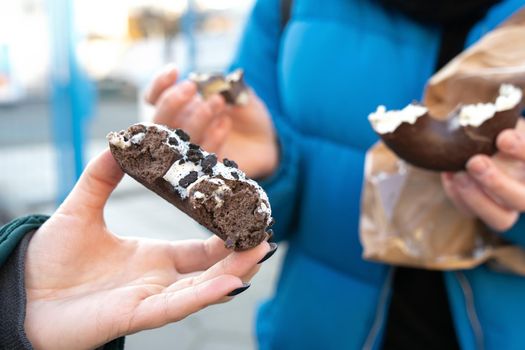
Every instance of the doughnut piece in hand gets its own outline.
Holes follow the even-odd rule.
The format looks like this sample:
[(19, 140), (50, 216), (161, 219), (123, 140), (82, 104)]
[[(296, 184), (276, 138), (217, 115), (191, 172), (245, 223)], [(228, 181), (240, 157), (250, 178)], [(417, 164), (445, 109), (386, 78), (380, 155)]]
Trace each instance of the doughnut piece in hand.
[(461, 106), (449, 115), (446, 120), (439, 120), (432, 116), (424, 105), (410, 104), (402, 110), (394, 111), (386, 111), (385, 106), (379, 106), (375, 113), (369, 114), (369, 119), (374, 129), (388, 147), (402, 159), (415, 166), (429, 170), (440, 171), (459, 171), (464, 169), (467, 162), (473, 155), (480, 154), (493, 155), (497, 150), (495, 143), (497, 136), (502, 130), (515, 127), (523, 107), (521, 89), (512, 85), (504, 85), (500, 87), (494, 103), (481, 103)]
[(206, 73), (191, 73), (189, 79), (196, 83), (199, 92), (205, 100), (212, 95), (217, 93), (223, 96), (227, 104), (243, 106), (247, 104), (249, 96), (248, 92), (248, 88), (244, 81), (244, 73), (242, 69), (238, 69), (226, 75), (219, 73), (208, 74)]
[(237, 168), (235, 162), (225, 159), (224, 163), (217, 160), (216, 155), (204, 151), (197, 145), (191, 143), (188, 135), (181, 129), (173, 130), (161, 125), (142, 123), (130, 126), (127, 130), (109, 133), (107, 137), (112, 154), (124, 172), (149, 189), (153, 191), (178, 208), (225, 241), (226, 248), (237, 250), (245, 250), (256, 246), (269, 236), (266, 232), (273, 221), (268, 197), (262, 188)]

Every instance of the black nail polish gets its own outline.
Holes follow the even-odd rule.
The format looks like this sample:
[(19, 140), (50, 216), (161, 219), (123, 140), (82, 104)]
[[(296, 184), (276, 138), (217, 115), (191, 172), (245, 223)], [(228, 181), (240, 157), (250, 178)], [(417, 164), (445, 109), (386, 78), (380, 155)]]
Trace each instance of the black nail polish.
[(243, 286), (236, 289), (227, 294), (227, 296), (232, 297), (237, 295), (243, 292), (249, 288), (251, 284), (249, 283), (243, 283)]
[(269, 259), (276, 251), (278, 247), (278, 246), (276, 243), (272, 242), (270, 244), (269, 242), (270, 248), (270, 249), (267, 253), (258, 263), (259, 264), (260, 264)]

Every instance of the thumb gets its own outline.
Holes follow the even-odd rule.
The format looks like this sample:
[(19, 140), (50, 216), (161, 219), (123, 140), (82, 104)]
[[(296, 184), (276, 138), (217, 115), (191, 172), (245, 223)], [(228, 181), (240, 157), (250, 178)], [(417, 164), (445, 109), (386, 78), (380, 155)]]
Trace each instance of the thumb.
[(102, 210), (107, 200), (122, 178), (124, 174), (113, 157), (109, 149), (107, 149), (90, 161), (80, 178), (62, 205), (60, 206), (59, 211), (74, 212), (83, 212), (86, 214), (102, 214)]

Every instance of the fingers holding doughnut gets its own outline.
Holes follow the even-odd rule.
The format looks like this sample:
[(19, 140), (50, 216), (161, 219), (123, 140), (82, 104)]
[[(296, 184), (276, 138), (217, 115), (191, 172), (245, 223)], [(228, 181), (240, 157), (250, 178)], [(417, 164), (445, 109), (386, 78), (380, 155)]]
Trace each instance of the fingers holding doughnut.
[(477, 217), (490, 227), (498, 231), (503, 231), (507, 230), (514, 225), (519, 215), (518, 211), (506, 207), (498, 203), (492, 198), (486, 194), (473, 178), (468, 174), (464, 172), (460, 172), (454, 175), (453, 183), (459, 196), (469, 210)]

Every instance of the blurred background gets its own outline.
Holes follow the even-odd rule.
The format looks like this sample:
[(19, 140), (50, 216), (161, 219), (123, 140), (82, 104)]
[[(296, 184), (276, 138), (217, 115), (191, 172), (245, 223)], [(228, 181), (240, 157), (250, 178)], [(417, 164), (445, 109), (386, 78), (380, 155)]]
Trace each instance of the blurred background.
[[(226, 69), (234, 53), (245, 20), (253, 4), (253, 0), (19, 0), (0, 2), (0, 224), (14, 217), (30, 213), (51, 213), (71, 189), (87, 161), (106, 146), (105, 136), (109, 131), (118, 130), (150, 117), (152, 110), (141, 101), (144, 89), (155, 73), (168, 63), (176, 62), (184, 76), (191, 71), (218, 71)], [(126, 349), (254, 349), (252, 327), (255, 307), (264, 297), (270, 294), (283, 251), (283, 246), (254, 279), (251, 288), (229, 304), (216, 306), (176, 324), (128, 337)], [(165, 239), (204, 238), (209, 234), (171, 206), (126, 177), (107, 204), (106, 215), (109, 227), (120, 235), (145, 236)]]

